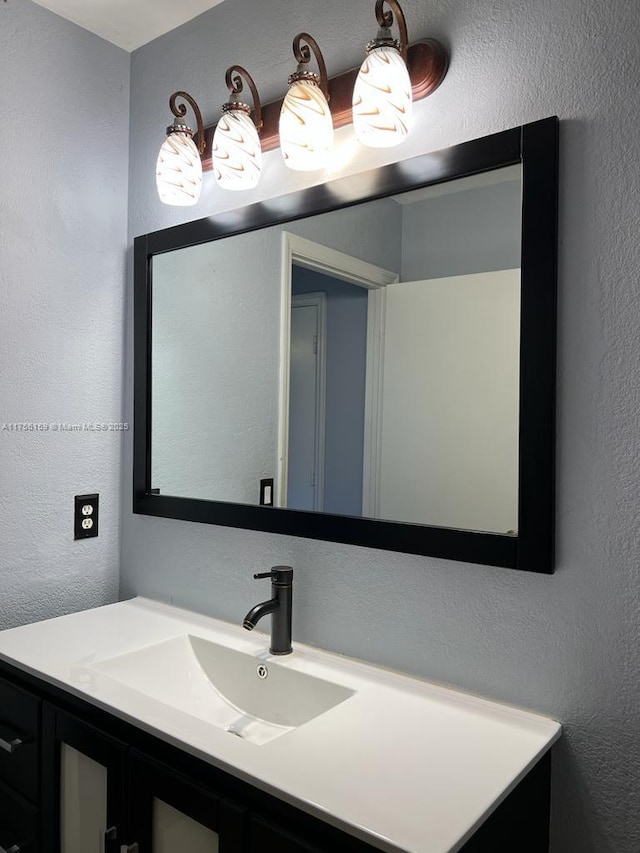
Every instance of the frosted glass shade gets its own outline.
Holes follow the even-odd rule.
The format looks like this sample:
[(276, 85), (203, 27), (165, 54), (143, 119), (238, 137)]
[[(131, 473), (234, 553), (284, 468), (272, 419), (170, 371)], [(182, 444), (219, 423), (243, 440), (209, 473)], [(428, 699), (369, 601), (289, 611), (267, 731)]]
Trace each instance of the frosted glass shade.
[(356, 136), (361, 143), (370, 147), (391, 147), (403, 142), (409, 132), (412, 116), (412, 86), (406, 65), (399, 52), (395, 48), (385, 45), (373, 49), (366, 57), (359, 71), (353, 94), (353, 123)]
[(162, 145), (158, 156), (156, 168), (156, 181), (159, 197), (162, 202), (169, 205), (180, 206), (195, 205), (198, 201), (200, 196), (202, 184), (202, 165), (199, 153), (191, 137), (185, 132), (175, 132), (168, 136)]
[(292, 83), (283, 102), (279, 123), (280, 144), (285, 163), (291, 169), (302, 171), (311, 171), (326, 167), (329, 163), (330, 155), (333, 148), (333, 120), (327, 100), (319, 86), (311, 81), (301, 80)]
[(223, 113), (216, 127), (213, 140), (212, 153), (215, 178), (220, 187), (230, 190), (253, 189), (259, 182), (262, 160), (262, 152), (259, 136), (254, 123), (246, 112), (239, 110), (230, 110)]

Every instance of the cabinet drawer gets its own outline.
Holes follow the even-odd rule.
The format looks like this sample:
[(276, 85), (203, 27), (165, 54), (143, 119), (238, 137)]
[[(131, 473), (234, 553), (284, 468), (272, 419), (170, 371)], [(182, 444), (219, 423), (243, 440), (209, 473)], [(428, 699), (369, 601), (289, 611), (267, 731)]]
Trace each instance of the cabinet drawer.
[(40, 725), (40, 700), (29, 693), (0, 679), (0, 779), (33, 802), (38, 802), (38, 764)]
[(13, 851), (13, 853), (39, 853), (40, 849), (39, 836), (39, 813), (38, 809), (0, 783), (0, 847), (7, 851)]
[(321, 828), (315, 819), (303, 817), (303, 820), (310, 821), (306, 830), (293, 829), (286, 824), (278, 825), (252, 814), (250, 824), (249, 853), (375, 853), (374, 848), (365, 843), (327, 826)]

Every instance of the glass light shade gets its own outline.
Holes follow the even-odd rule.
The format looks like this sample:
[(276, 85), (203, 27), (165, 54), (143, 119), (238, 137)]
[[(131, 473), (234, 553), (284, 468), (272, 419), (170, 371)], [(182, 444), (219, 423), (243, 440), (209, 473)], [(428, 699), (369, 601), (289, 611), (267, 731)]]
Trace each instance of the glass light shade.
[(298, 80), (291, 84), (283, 103), (279, 123), (280, 145), (286, 165), (293, 170), (310, 171), (323, 168), (328, 165), (331, 152), (333, 148), (333, 120), (327, 100), (318, 85), (309, 80)]
[(261, 144), (257, 130), (250, 116), (245, 111), (237, 110), (224, 111), (215, 129), (212, 147), (213, 166), (216, 180), (220, 187), (230, 190), (253, 189), (259, 182), (262, 160)]
[(353, 94), (353, 123), (356, 136), (361, 143), (370, 147), (391, 147), (403, 142), (409, 132), (412, 116), (412, 87), (407, 67), (398, 50), (390, 46), (384, 45), (373, 49), (366, 57), (359, 71)]
[(202, 162), (197, 148), (189, 134), (182, 132), (176, 132), (170, 134), (163, 143), (158, 156), (156, 168), (156, 182), (159, 196), (161, 201), (166, 204), (176, 206), (185, 206), (197, 204), (200, 196), (202, 184)]

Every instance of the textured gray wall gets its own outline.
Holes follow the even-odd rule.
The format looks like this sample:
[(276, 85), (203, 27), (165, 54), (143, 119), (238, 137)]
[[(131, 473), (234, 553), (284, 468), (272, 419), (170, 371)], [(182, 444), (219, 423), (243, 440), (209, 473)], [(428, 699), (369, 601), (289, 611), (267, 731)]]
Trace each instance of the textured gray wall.
[[(452, 65), (440, 91), (417, 106), (415, 131), (401, 150), (364, 153), (341, 131), (340, 169), (348, 172), (456, 143), (556, 113), (562, 118), (558, 383), (558, 569), (549, 577), (238, 530), (131, 515), (131, 448), (129, 442), (124, 469), (122, 595), (144, 593), (237, 621), (264, 591), (250, 578), (253, 571), (284, 562), (296, 566), (295, 638), (443, 681), (553, 715), (565, 724), (566, 737), (555, 752), (552, 833), (552, 853), (635, 853), (640, 847), (640, 708), (639, 441), (637, 411), (640, 392), (638, 317), (640, 141), (637, 133), (640, 23), (636, 0), (429, 0), (405, 4), (411, 37), (442, 36), (452, 47)], [(183, 86), (200, 100), (210, 121), (224, 97), (224, 68), (238, 61), (249, 67), (266, 99), (282, 92), (291, 67), (290, 42), (294, 33), (307, 29), (319, 40), (331, 72), (358, 64), (364, 43), (375, 30), (371, 0), (319, 5), (311, 0), (297, 2), (233, 0), (135, 53), (132, 65), (130, 236), (322, 180), (322, 176), (288, 176), (278, 162), (279, 151), (266, 156), (266, 182), (254, 192), (237, 199), (216, 192), (209, 177), (202, 204), (191, 212), (162, 209), (155, 197), (153, 167), (167, 117), (167, 95)], [(132, 415), (131, 307), (126, 380), (127, 415)]]
[[(123, 307), (125, 286), (129, 91), (129, 58), (126, 53), (26, 0), (0, 3), (0, 113), (3, 122), (0, 161), (0, 422), (122, 422)], [(117, 599), (119, 562), (121, 433), (113, 432), (0, 432), (0, 628), (102, 604)], [(100, 536), (96, 540), (73, 542), (73, 495), (98, 490), (101, 498)]]

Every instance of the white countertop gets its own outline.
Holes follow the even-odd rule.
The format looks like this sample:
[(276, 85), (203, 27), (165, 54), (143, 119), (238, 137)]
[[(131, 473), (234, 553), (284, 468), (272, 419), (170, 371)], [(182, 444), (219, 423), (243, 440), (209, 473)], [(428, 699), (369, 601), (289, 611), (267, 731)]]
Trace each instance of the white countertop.
[(0, 659), (65, 690), (306, 811), (380, 849), (416, 853), (455, 853), (560, 736), (561, 726), (548, 718), (297, 643), (292, 655), (274, 658), (277, 664), (338, 683), (354, 691), (353, 695), (321, 716), (268, 743), (256, 746), (86, 668), (94, 663), (176, 637), (194, 635), (257, 656), (261, 661), (269, 658), (267, 635), (143, 598), (137, 599), (0, 632)]

